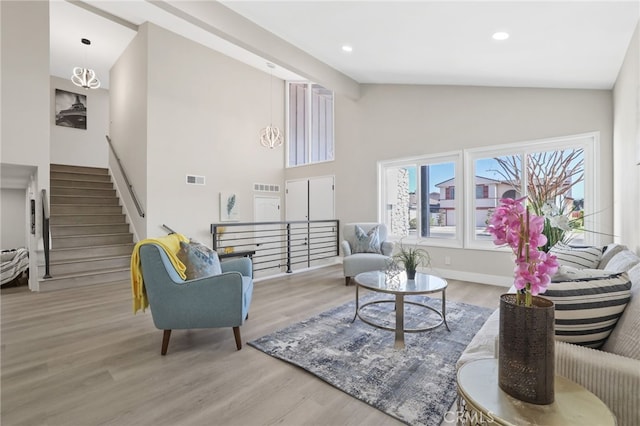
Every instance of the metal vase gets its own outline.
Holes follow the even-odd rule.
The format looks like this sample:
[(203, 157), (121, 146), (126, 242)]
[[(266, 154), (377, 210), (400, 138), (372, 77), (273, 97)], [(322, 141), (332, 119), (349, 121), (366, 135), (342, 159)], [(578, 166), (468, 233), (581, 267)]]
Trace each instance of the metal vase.
[(554, 304), (550, 300), (537, 296), (533, 296), (532, 306), (528, 307), (516, 304), (516, 294), (503, 294), (500, 298), (500, 321), (498, 359), (499, 363), (499, 385), (502, 390), (513, 397), (525, 402), (542, 405), (554, 403), (554, 375), (555, 365), (554, 351), (555, 347), (554, 330)]

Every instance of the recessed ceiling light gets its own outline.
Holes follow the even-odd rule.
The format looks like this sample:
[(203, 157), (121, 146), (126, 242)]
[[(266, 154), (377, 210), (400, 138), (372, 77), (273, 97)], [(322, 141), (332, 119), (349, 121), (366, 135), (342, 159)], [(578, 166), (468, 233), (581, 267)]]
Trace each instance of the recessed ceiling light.
[(346, 52), (352, 52), (353, 50), (352, 46), (348, 45), (343, 45), (342, 48), (343, 51)]
[(492, 36), (492, 37), (494, 40), (498, 40), (500, 41), (508, 39), (510, 35), (506, 32), (495, 32)]

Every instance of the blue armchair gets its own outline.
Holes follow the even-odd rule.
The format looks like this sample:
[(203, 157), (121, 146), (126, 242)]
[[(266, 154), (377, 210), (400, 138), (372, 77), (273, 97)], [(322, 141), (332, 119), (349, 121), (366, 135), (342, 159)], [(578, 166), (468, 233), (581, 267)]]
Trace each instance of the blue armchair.
[(237, 258), (221, 262), (222, 274), (191, 280), (183, 280), (175, 269), (164, 250), (157, 244), (145, 244), (140, 246), (140, 257), (142, 274), (154, 324), (159, 329), (164, 330), (161, 354), (166, 355), (172, 329), (232, 327), (238, 351), (242, 348), (240, 328), (247, 316), (252, 297), (253, 285), (251, 260), (247, 258)]

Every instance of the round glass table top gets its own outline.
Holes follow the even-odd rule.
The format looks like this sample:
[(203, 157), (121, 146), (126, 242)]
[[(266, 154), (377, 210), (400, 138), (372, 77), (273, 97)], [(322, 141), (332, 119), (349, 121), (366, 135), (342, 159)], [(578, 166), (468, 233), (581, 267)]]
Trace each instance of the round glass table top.
[(384, 271), (372, 271), (359, 274), (354, 278), (357, 284), (363, 287), (376, 291), (397, 294), (397, 293), (410, 294), (422, 294), (441, 291), (447, 287), (447, 281), (439, 277), (422, 273), (416, 273), (415, 279), (408, 280), (405, 272), (391, 274)]

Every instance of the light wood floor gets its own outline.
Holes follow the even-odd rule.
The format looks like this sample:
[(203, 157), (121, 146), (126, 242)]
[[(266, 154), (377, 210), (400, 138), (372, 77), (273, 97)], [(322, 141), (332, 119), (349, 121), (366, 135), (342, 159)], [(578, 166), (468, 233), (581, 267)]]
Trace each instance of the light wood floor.
[[(340, 265), (317, 270), (256, 283), (249, 320), (241, 328), (244, 348), (236, 352), (232, 328), (173, 332), (167, 356), (159, 356), (162, 332), (154, 328), (150, 312), (132, 315), (130, 285), (126, 282), (45, 293), (31, 293), (23, 287), (1, 290), (1, 425), (155, 425), (398, 425), (398, 421), (336, 389), (302, 370), (264, 354), (245, 343), (354, 298), (354, 286), (345, 287)], [(505, 288), (462, 282), (450, 281), (447, 299), (489, 307), (498, 307), (498, 295), (505, 292)]]

